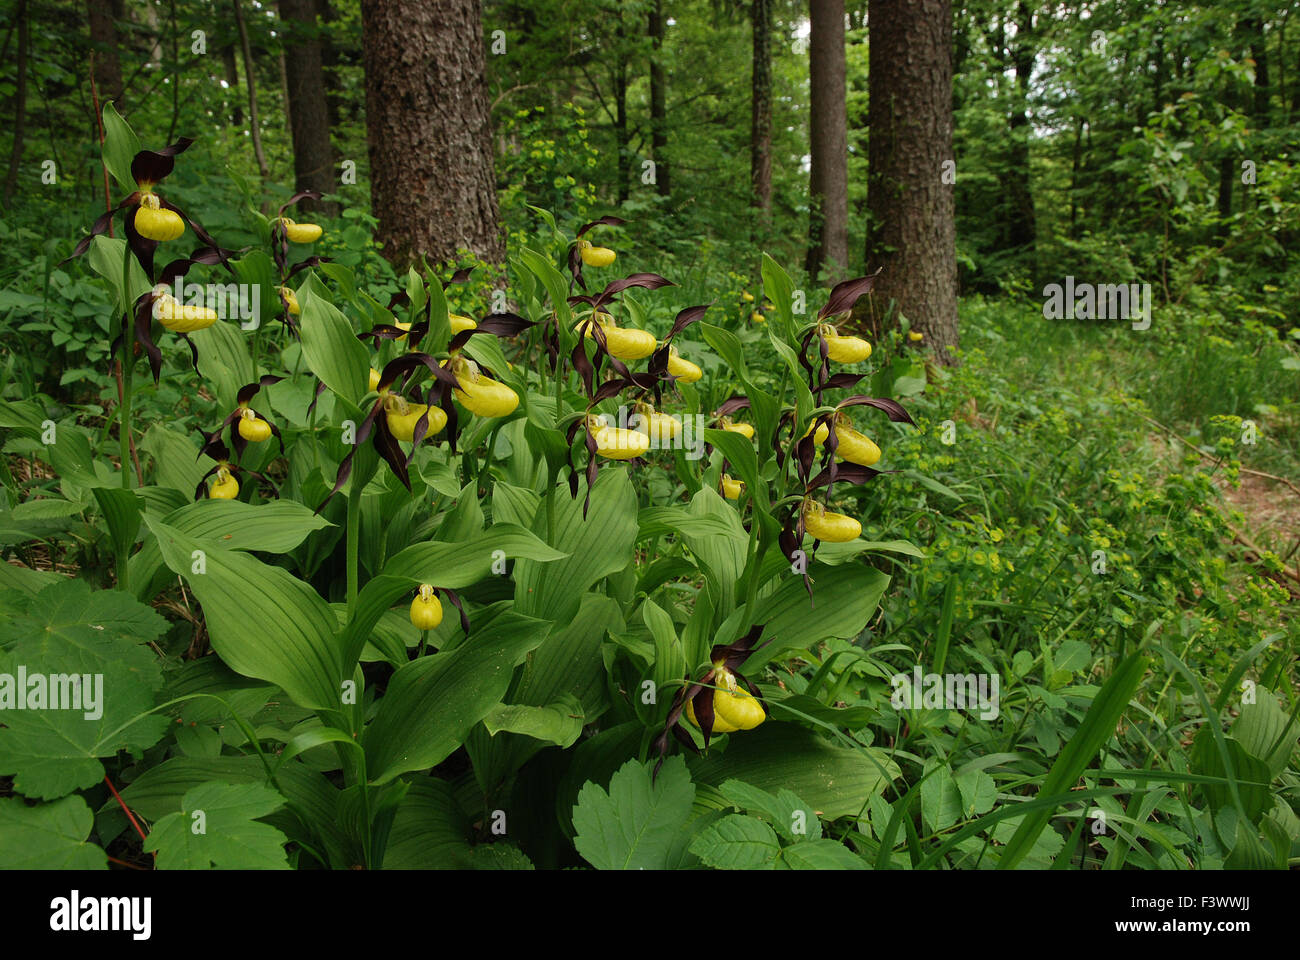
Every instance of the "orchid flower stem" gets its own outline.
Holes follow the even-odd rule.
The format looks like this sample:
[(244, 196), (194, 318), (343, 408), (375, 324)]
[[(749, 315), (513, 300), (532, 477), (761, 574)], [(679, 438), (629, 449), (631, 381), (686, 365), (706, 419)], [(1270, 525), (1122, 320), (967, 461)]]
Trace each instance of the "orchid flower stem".
[(417, 652), (417, 659), (422, 658), (424, 654), (428, 637), (429, 630), (425, 630), (421, 632), (421, 638)]
[(361, 499), (363, 485), (359, 481), (360, 477), (354, 476), (352, 480), (352, 488), (349, 493), (347, 503), (346, 559), (347, 571), (347, 604), (349, 619), (354, 615), (358, 590), (358, 562), (359, 530)]
[(122, 284), (124, 319), (121, 348), (122, 390), (118, 411), (121, 473), (123, 489), (130, 489), (131, 441), (130, 414), (132, 394), (133, 349), (134, 343), (132, 335), (130, 286), (130, 273), (131, 251), (124, 242), (124, 252)]

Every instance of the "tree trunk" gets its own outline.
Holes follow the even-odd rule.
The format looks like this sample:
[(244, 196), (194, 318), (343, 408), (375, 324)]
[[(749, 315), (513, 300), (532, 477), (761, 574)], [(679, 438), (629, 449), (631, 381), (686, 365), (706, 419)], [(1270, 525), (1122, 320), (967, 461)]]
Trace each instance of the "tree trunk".
[(1030, 120), (1027, 103), (1031, 76), (1035, 57), (1032, 12), (1023, 1), (1019, 4), (1019, 19), (1012, 58), (1014, 65), (1016, 81), (1014, 106), (1009, 118), (1009, 176), (1007, 182), (1009, 217), (1007, 235), (1008, 247), (1024, 251), (1031, 267), (1036, 270), (1034, 251), (1036, 240), (1036, 228), (1034, 202), (1031, 187), (1030, 160)]
[(238, 67), (234, 43), (222, 48), (221, 52), (227, 90), (231, 98), (231, 120), (234, 125), (239, 126), (243, 124), (243, 109), (239, 93)]
[(751, 0), (753, 33), (751, 154), (751, 182), (754, 206), (765, 212), (771, 208), (771, 63), (770, 44), (772, 0)]
[(1270, 127), (1269, 106), (1269, 88), (1270, 84), (1266, 44), (1266, 40), (1263, 34), (1263, 24), (1258, 18), (1252, 17), (1241, 21), (1241, 32), (1249, 38), (1248, 53), (1255, 63), (1255, 73), (1253, 93), (1253, 119), (1260, 128)]
[(811, 158), (810, 193), (810, 243), (807, 264), (809, 276), (815, 280), (824, 266), (835, 280), (843, 279), (848, 262), (846, 67), (843, 0), (810, 0), (810, 109), (809, 134)]
[[(342, 121), (342, 103), (343, 97), (338, 78), (338, 68), (340, 61), (340, 55), (331, 35), (327, 30), (319, 39), (323, 78), (330, 125), (332, 129), (337, 128)], [(318, 23), (325, 28), (334, 23), (337, 17), (330, 0), (315, 0)]]
[[(294, 156), (295, 189), (329, 193), (335, 190), (328, 109), (325, 91), (315, 0), (279, 0), (280, 16), (286, 27), (284, 56)], [(305, 211), (320, 211), (328, 215), (338, 214), (336, 204), (305, 200), (299, 206)]]
[(121, 70), (115, 16), (117, 4), (106, 3), (102, 0), (87, 0), (91, 42), (94, 53), (94, 74), (101, 101), (112, 100), (119, 112), (122, 112), (123, 79)]
[(379, 221), (378, 237), (388, 258), (400, 267), (423, 255), (436, 263), (455, 259), (459, 248), (467, 248), (489, 263), (502, 263), (505, 253), (497, 203), (486, 78), (485, 51), (480, 0), (361, 0), (372, 207)]
[(29, 13), (27, 0), (20, 0), (14, 15), (17, 21), (17, 75), (14, 99), (14, 116), (12, 148), (8, 172), (4, 188), (3, 198), (5, 209), (9, 208), (15, 183), (17, 179), (23, 153), (26, 114), (27, 72), (30, 34), (28, 21)]
[(630, 166), (628, 118), (627, 107), (627, 93), (628, 87), (626, 62), (621, 56), (615, 67), (615, 93), (616, 109), (615, 132), (617, 151), (617, 199), (620, 206), (629, 198)]
[(237, 24), (244, 64), (249, 103), (250, 131), (260, 176), (265, 180), (269, 172), (262, 146), (259, 116), (257, 107), (255, 73), (252, 59), (250, 42), (246, 23), (242, 11), (241, 0), (231, 0)]
[(866, 251), (868, 270), (882, 268), (872, 295), (854, 314), (868, 319), (875, 330), (882, 328), (891, 301), (926, 338), (941, 363), (955, 362), (947, 349), (958, 344), (953, 184), (944, 182), (945, 162), (953, 160), (951, 46), (952, 24), (950, 0), (871, 0), (869, 7), (870, 128), (868, 197), (871, 222)]
[(652, 43), (650, 75), (650, 103), (652, 134), (652, 149), (655, 166), (656, 190), (659, 195), (666, 197), (671, 194), (667, 156), (666, 77), (662, 60), (665, 24), (663, 13), (663, 0), (655, 0), (648, 18), (648, 33)]

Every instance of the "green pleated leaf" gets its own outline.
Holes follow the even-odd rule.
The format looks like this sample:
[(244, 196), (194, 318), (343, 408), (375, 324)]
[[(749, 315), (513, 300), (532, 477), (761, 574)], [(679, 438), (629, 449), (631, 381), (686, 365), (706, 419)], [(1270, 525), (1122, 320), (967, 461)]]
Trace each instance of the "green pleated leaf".
[(830, 820), (845, 816), (857, 816), (865, 807), (871, 796), (881, 793), (889, 781), (900, 776), (899, 768), (884, 751), (874, 748), (847, 749), (830, 743), (823, 737), (799, 725), (769, 721), (753, 730), (729, 735), (724, 750), (711, 749), (706, 756), (688, 760), (693, 778), (697, 783), (717, 786), (734, 778), (769, 792), (786, 789), (800, 798), (823, 819)]
[(359, 593), (355, 613), (344, 631), (340, 646), (345, 667), (350, 667), (358, 658), (371, 631), (382, 615), (400, 598), (412, 593), (422, 583), (458, 590), (472, 585), (492, 575), (492, 567), (502, 553), (507, 561), (527, 561), (542, 564), (558, 561), (567, 555), (549, 547), (530, 532), (510, 524), (497, 523), (471, 539), (458, 543), (424, 542), (407, 547), (391, 558), (378, 576), (372, 578)]
[[(214, 540), (193, 538), (166, 524), (145, 518), (156, 537), (164, 560), (171, 570), (185, 578), (201, 603), (213, 648), (235, 672), (279, 685), (297, 705), (310, 709), (339, 709), (342, 673), (336, 637), (338, 622), (331, 608), (314, 590), (282, 568), (265, 564), (248, 554), (222, 548)], [(196, 572), (201, 558), (204, 572)]]
[(131, 175), (131, 161), (141, 148), (139, 139), (128, 123), (120, 115), (112, 102), (105, 102), (102, 111), (102, 119), (104, 131), (104, 141), (102, 153), (104, 165), (117, 183), (123, 197), (137, 189), (134, 179)]
[[(625, 569), (633, 552), (637, 531), (637, 500), (624, 467), (605, 467), (591, 490), (590, 507), (585, 521), (582, 514), (584, 492), (581, 485), (576, 500), (557, 490), (554, 511), (555, 535), (551, 545), (568, 555), (563, 559), (546, 565), (523, 560), (515, 566), (516, 607), (521, 613), (567, 623), (578, 610), (583, 593), (599, 580)], [(546, 510), (540, 508), (532, 529), (540, 536), (546, 536)]]
[[(204, 499), (186, 505), (163, 516), (162, 522), (188, 536), (213, 541), (225, 549), (284, 554), (294, 549), (314, 531), (333, 525), (303, 505), (290, 500), (277, 500), (253, 505), (239, 500)], [(141, 598), (154, 595), (155, 578), (165, 567), (157, 540), (149, 538), (130, 562), (130, 577), (134, 592)]]
[(366, 349), (347, 319), (328, 299), (328, 292), (313, 276), (297, 290), (301, 313), (301, 336), (303, 353), (313, 373), (333, 391), (354, 406), (368, 389), (368, 358)]
[(744, 668), (751, 671), (775, 658), (781, 651), (794, 647), (808, 649), (829, 638), (852, 639), (861, 634), (876, 611), (890, 580), (889, 576), (873, 568), (860, 564), (846, 564), (830, 567), (814, 564), (808, 569), (813, 581), (813, 597), (809, 598), (801, 576), (790, 572), (775, 592), (759, 603), (753, 622), (767, 625), (762, 639), (772, 641), (751, 655)]
[(474, 725), (483, 720), (505, 695), (516, 666), (542, 642), (550, 626), (546, 621), (525, 617), (497, 605), (479, 613), (469, 638), (456, 649), (417, 659), (395, 671), (363, 740), (372, 782), (382, 784), (406, 772), (430, 768), (441, 762), (463, 743)]

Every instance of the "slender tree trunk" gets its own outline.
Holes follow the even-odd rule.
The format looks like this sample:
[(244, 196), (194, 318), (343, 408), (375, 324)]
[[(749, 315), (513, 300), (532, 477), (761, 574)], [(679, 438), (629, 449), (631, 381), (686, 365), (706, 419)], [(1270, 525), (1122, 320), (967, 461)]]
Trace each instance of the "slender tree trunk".
[(751, 183), (754, 206), (765, 212), (771, 208), (771, 134), (772, 112), (771, 69), (771, 26), (772, 0), (751, 0), (753, 40), (752, 77), (751, 172)]
[(231, 0), (239, 34), (244, 65), (249, 104), (250, 131), (260, 176), (264, 179), (268, 176), (269, 171), (262, 146), (256, 91), (255, 71), (252, 59), (250, 40), (242, 9), (242, 0)]
[[(342, 120), (342, 94), (338, 80), (339, 52), (330, 34), (327, 30), (320, 38), (320, 53), (330, 127), (336, 129)], [(322, 28), (327, 28), (334, 23), (337, 17), (330, 0), (315, 0), (317, 19)]]
[[(329, 193), (335, 190), (328, 109), (324, 83), (315, 0), (279, 0), (280, 16), (287, 28), (284, 49), (288, 98), (294, 153), (295, 189)], [(300, 205), (303, 210), (318, 210), (330, 215), (338, 213), (336, 204), (306, 200)]]
[(615, 94), (616, 108), (615, 131), (617, 150), (617, 198), (620, 205), (628, 199), (629, 193), (630, 167), (627, 97), (628, 84), (626, 63), (621, 57), (615, 67)]
[(1034, 203), (1031, 187), (1030, 152), (1030, 118), (1028, 110), (1028, 94), (1036, 50), (1033, 41), (1034, 32), (1032, 10), (1022, 1), (1019, 5), (1019, 19), (1012, 58), (1014, 63), (1016, 81), (1014, 106), (1009, 118), (1009, 175), (1007, 182), (1009, 216), (1007, 238), (1009, 247), (1023, 251), (1036, 276), (1036, 225)]
[(866, 251), (868, 269), (882, 268), (871, 297), (861, 302), (855, 315), (869, 320), (873, 329), (880, 330), (892, 300), (915, 328), (923, 332), (942, 364), (954, 362), (947, 349), (958, 345), (957, 288), (953, 186), (944, 182), (945, 162), (953, 159), (951, 52), (952, 20), (949, 0), (871, 0), (869, 7), (870, 142), (868, 194), (871, 222)]
[(361, 0), (372, 207), (379, 220), (378, 236), (388, 259), (402, 266), (423, 255), (436, 262), (451, 261), (463, 247), (492, 263), (502, 263), (505, 253), (497, 201), (486, 78), (486, 59), (480, 0)]
[(231, 101), (231, 120), (233, 125), (239, 126), (243, 125), (243, 109), (239, 91), (238, 63), (234, 43), (224, 46), (221, 51), (227, 91)]
[(815, 280), (824, 266), (836, 280), (843, 279), (848, 262), (848, 232), (846, 66), (843, 0), (810, 0), (810, 108), (809, 135), (811, 159), (810, 190), (810, 243), (807, 262), (808, 274)]
[(27, 77), (30, 32), (29, 27), (29, 10), (27, 0), (20, 0), (15, 15), (17, 22), (17, 77), (14, 104), (13, 136), (10, 162), (3, 195), (4, 205), (6, 210), (10, 205), (23, 154), (26, 117)]
[(1073, 240), (1078, 238), (1077, 222), (1079, 178), (1082, 140), (1084, 124), (1083, 118), (1079, 118), (1076, 129), (1072, 154), (1070, 189), (1070, 228), (1069, 235)]
[(114, 5), (100, 0), (87, 0), (91, 44), (95, 52), (95, 79), (102, 100), (112, 100), (120, 113), (122, 109), (123, 80), (120, 63)]
[(1263, 23), (1258, 19), (1253, 17), (1242, 21), (1241, 31), (1249, 41), (1248, 50), (1249, 56), (1255, 61), (1255, 69), (1253, 109), (1253, 120), (1261, 128), (1270, 126), (1269, 109), (1269, 90), (1270, 84), (1266, 40), (1263, 34)]
[(655, 0), (648, 17), (648, 31), (652, 44), (650, 75), (650, 102), (653, 158), (655, 165), (656, 188), (658, 195), (667, 197), (671, 195), (669, 171), (667, 155), (666, 77), (662, 59), (665, 30), (665, 19), (663, 13), (663, 0)]

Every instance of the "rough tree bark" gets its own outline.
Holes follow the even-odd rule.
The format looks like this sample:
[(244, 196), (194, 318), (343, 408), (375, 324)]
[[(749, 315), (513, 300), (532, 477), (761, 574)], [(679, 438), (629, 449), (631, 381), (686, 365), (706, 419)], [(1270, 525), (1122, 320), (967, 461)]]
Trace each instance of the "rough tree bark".
[[(330, 124), (324, 82), (315, 0), (279, 0), (280, 16), (287, 26), (284, 53), (293, 146), (296, 190), (313, 190), (323, 193), (334, 192), (335, 183), (330, 137)], [(337, 214), (337, 204), (306, 200), (299, 205), (301, 210)]]
[(367, 122), (373, 210), (379, 221), (378, 237), (389, 260), (402, 266), (423, 255), (438, 263), (455, 258), (458, 248), (467, 248), (488, 262), (501, 263), (505, 254), (496, 192), (486, 78), (486, 58), (480, 0), (362, 0)]
[(806, 266), (811, 277), (815, 278), (824, 266), (836, 281), (843, 279), (848, 262), (846, 66), (843, 0), (810, 0), (810, 109), (809, 134), (811, 158), (810, 189), (810, 244)]
[(656, 190), (659, 195), (667, 197), (671, 195), (669, 171), (666, 155), (667, 148), (666, 83), (665, 70), (661, 59), (664, 39), (665, 19), (663, 12), (663, 0), (655, 0), (648, 17), (648, 33), (652, 43), (650, 74), (650, 103), (653, 159), (655, 164)]
[(115, 18), (122, 14), (120, 2), (109, 3), (104, 0), (87, 0), (87, 5), (91, 43), (95, 53), (94, 74), (101, 101), (112, 100), (119, 111), (122, 111), (123, 80), (120, 63), (117, 32)]
[(771, 208), (771, 125), (772, 121), (771, 84), (771, 60), (770, 45), (772, 0), (752, 0), (753, 53), (752, 60), (751, 185), (753, 198), (752, 205), (765, 212)]
[(958, 344), (954, 203), (952, 183), (944, 183), (945, 162), (953, 160), (951, 45), (952, 23), (950, 0), (871, 0), (869, 7), (870, 124), (868, 202), (871, 220), (866, 249), (868, 270), (882, 268), (871, 297), (861, 301), (855, 315), (880, 330), (891, 302), (923, 333), (942, 364), (955, 362), (948, 349)]

